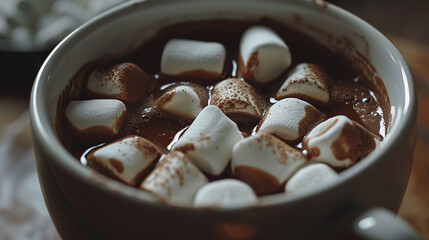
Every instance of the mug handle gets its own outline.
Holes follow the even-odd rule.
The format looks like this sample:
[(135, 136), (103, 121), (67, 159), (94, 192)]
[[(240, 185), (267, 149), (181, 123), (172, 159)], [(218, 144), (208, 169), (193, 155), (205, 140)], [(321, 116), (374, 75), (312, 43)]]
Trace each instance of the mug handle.
[(338, 216), (333, 219), (333, 224), (324, 237), (324, 239), (350, 239), (373, 240), (418, 240), (423, 239), (408, 223), (398, 217), (392, 212), (384, 208), (378, 207), (364, 209), (360, 208), (348, 209)]
[(416, 231), (406, 222), (387, 209), (377, 207), (368, 209), (359, 214), (352, 223), (353, 232), (359, 237), (363, 239), (372, 240), (403, 240), (407, 239), (412, 240), (422, 239)]

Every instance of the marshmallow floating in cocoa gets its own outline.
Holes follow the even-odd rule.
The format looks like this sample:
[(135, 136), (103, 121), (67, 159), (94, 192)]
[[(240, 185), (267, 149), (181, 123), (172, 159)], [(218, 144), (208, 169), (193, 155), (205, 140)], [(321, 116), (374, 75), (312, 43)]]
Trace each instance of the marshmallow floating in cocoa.
[(243, 182), (238, 180), (232, 179), (223, 179), (221, 180), (215, 181), (205, 185), (198, 191), (195, 197), (194, 204), (197, 207), (218, 207), (223, 208), (246, 207), (257, 203), (257, 197), (250, 186)]
[(168, 90), (159, 97), (157, 101), (157, 107), (163, 111), (175, 116), (186, 119), (194, 119), (208, 103), (208, 91), (204, 87), (196, 85), (178, 85)]
[(89, 152), (85, 157), (88, 161), (88, 165), (101, 172), (116, 178), (130, 185), (135, 185), (139, 183), (148, 171), (154, 164), (161, 154), (157, 147), (153, 143), (139, 136), (127, 136)]
[(281, 37), (272, 30), (264, 26), (255, 26), (246, 30), (243, 35), (240, 42), (240, 58), (238, 70), (239, 76), (249, 81), (255, 81), (261, 83), (266, 83), (271, 81), (285, 71), (291, 65), (291, 55), (288, 47)]
[(311, 128), (315, 126), (322, 116), (322, 114), (314, 107), (310, 104), (302, 100), (295, 98), (287, 98), (279, 101), (270, 107), (266, 114), (262, 120), (258, 131), (268, 132), (286, 141), (295, 142), (299, 141)]
[(236, 124), (230, 119), (216, 106), (211, 105), (204, 108), (186, 131), (173, 146), (173, 150), (181, 151), (187, 155), (192, 161), (196, 165), (204, 172), (214, 175), (219, 175), (226, 167), (231, 157), (232, 149), (235, 143), (242, 139), (243, 137)]
[(89, 137), (86, 139), (82, 138), (82, 139), (91, 141), (95, 138), (111, 137), (117, 134), (126, 117), (126, 107), (124, 103), (118, 100), (112, 99), (95, 99), (91, 100), (73, 101), (66, 107), (65, 114), (72, 131), (74, 134), (83, 137)]
[(216, 78), (220, 77), (223, 71), (226, 55), (225, 47), (221, 44), (216, 42), (208, 42), (192, 40), (178, 39), (172, 39), (167, 42), (162, 54), (161, 65), (161, 73), (172, 76), (183, 76), (207, 78)]
[(293, 173), (297, 169), (307, 161), (306, 157), (302, 153), (296, 149), (291, 147), (274, 136), (268, 133), (260, 132), (252, 136), (246, 138), (237, 143), (233, 148), (231, 166), (234, 177), (249, 184), (258, 195), (262, 195), (271, 194), (277, 192), (281, 186)]
[(180, 152), (176, 151), (171, 151), (162, 161), (145, 179), (140, 186), (140, 188), (153, 194), (161, 200), (172, 204), (183, 205), (192, 205), (194, 200), (195, 195), (201, 187), (208, 183), (208, 181), (204, 174), (193, 164), (187, 156)]
[(150, 76), (143, 71), (140, 67), (132, 63), (122, 63), (106, 68), (100, 68), (94, 69), (90, 74), (86, 86), (86, 95), (91, 98), (112, 98), (124, 101), (124, 102), (131, 103), (137, 102), (147, 95), (149, 90)]
[(328, 76), (322, 67), (314, 64), (308, 63), (301, 63), (292, 69), (284, 83), (281, 86), (277, 92), (275, 97), (278, 99), (293, 97), (299, 98), (309, 102), (313, 104), (324, 105), (328, 104), (330, 99), (330, 94), (328, 86)]
[(358, 160), (363, 158), (375, 149), (376, 145), (375, 135), (367, 130), (359, 124), (342, 115), (340, 115), (328, 119), (315, 127), (303, 140), (303, 146), (308, 152), (313, 159), (338, 168), (344, 168), (353, 164)]
[(254, 88), (243, 80), (236, 78), (229, 78), (220, 82), (213, 88), (212, 95), (212, 99), (210, 104), (214, 105), (220, 108), (226, 115), (232, 119), (237, 122), (256, 120), (260, 118), (262, 114), (263, 110), (263, 100), (258, 94)]
[(339, 176), (334, 170), (325, 164), (321, 163), (315, 163), (304, 167), (296, 172), (288, 181), (285, 186), (285, 192), (289, 194), (295, 194), (311, 190), (336, 180)]

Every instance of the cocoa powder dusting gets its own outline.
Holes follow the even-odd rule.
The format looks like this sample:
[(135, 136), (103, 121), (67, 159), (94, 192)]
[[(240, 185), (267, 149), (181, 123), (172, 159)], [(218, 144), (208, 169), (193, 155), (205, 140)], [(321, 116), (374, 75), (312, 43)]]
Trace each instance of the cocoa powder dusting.
[(363, 158), (375, 149), (375, 145), (374, 136), (356, 123), (352, 124), (346, 123), (343, 128), (341, 133), (338, 139), (332, 143), (331, 148), (332, 152), (336, 159), (341, 160), (350, 159), (354, 163), (358, 160)]
[(262, 139), (265, 140), (265, 147), (267, 148), (271, 148), (274, 154), (278, 153), (281, 156), (277, 158), (278, 163), (281, 164), (285, 164), (289, 161), (288, 153), (296, 152), (297, 150), (287, 144), (286, 144), (278, 138), (271, 134), (263, 132), (262, 132), (257, 140), (259, 143)]
[(92, 91), (85, 86), (85, 97), (88, 99), (109, 99), (114, 98), (125, 102), (126, 103), (133, 103), (138, 101), (146, 97), (150, 90), (151, 77), (135, 64), (129, 62), (125, 62), (111, 66), (104, 67), (104, 66), (94, 69), (94, 77), (99, 78), (99, 86), (104, 86), (106, 81), (111, 81), (115, 87), (119, 87), (122, 93), (111, 95), (107, 95), (100, 93)]
[(253, 81), (257, 80), (255, 78), (254, 72), (256, 68), (259, 64), (258, 55), (258, 51), (254, 52), (253, 52), (247, 62), (247, 65), (245, 66), (243, 58), (240, 55), (239, 63), (240, 67), (240, 71), (238, 72), (238, 76), (243, 78), (249, 81)]
[(124, 167), (122, 163), (123, 162), (118, 161), (120, 160), (114, 159), (109, 159), (109, 163), (115, 168), (118, 173), (122, 173), (124, 171)]
[(128, 63), (117, 64), (119, 65), (113, 66), (119, 69), (123, 70), (124, 75), (118, 78), (119, 82), (124, 86), (123, 92), (124, 98), (128, 100), (125, 102), (136, 102), (140, 100), (145, 97), (148, 93), (149, 95), (151, 77), (145, 72), (135, 64), (127, 62)]
[(313, 136), (314, 137), (318, 137), (324, 134), (332, 128), (338, 121), (338, 119), (333, 119), (335, 120), (330, 120), (324, 127), (319, 129), (320, 130), (316, 132)]
[(234, 170), (234, 177), (240, 180), (249, 184), (258, 196), (269, 195), (278, 192), (281, 186), (279, 182), (275, 177), (268, 173), (259, 169), (249, 166), (237, 166)]
[(209, 136), (205, 136), (197, 140), (197, 142), (203, 142), (209, 140), (210, 140), (211, 137)]
[(228, 78), (215, 86), (212, 92), (211, 105), (214, 105), (218, 107), (229, 117), (233, 120), (237, 122), (252, 122), (256, 121), (260, 118), (262, 113), (264, 109), (264, 101), (253, 86), (242, 80), (237, 78)]
[(317, 109), (310, 105), (306, 105), (308, 106), (305, 106), (305, 114), (303, 118), (301, 120), (298, 125), (298, 132), (299, 136), (304, 136), (311, 129), (315, 127), (322, 119), (322, 115)]
[(179, 151), (186, 154), (188, 151), (192, 151), (196, 149), (195, 148), (194, 144), (189, 143), (191, 144), (186, 144), (182, 146), (176, 147), (175, 150)]
[(165, 94), (161, 96), (157, 102), (157, 106), (160, 107), (161, 107), (168, 103), (172, 100), (176, 93), (176, 91), (174, 90), (172, 90), (165, 93)]
[[(320, 154), (320, 150), (317, 146), (313, 147), (309, 147), (308, 144), (309, 139), (305, 139), (302, 143), (304, 149), (307, 149), (308, 155), (308, 156), (313, 157), (318, 157)], [(333, 121), (329, 121), (323, 128), (318, 129), (318, 130), (313, 136), (313, 137), (317, 137), (322, 135), (324, 134), (332, 128), (338, 121), (338, 119), (334, 119)]]

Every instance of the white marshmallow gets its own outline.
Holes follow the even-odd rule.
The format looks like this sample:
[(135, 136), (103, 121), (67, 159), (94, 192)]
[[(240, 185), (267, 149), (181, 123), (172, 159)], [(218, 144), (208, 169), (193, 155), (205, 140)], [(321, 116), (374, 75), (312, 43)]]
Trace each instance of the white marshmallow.
[(339, 176), (335, 171), (326, 165), (322, 163), (314, 163), (316, 164), (311, 164), (301, 169), (294, 174), (288, 181), (285, 186), (285, 192), (289, 194), (294, 194), (303, 192), (311, 190), (336, 180)]
[(16, 1), (16, 6), (19, 11), (28, 16), (35, 17), (37, 18), (42, 15), (48, 12), (50, 6), (53, 1), (49, 0), (20, 0)]
[(288, 98), (281, 100), (270, 107), (262, 121), (258, 131), (262, 131), (271, 133), (280, 138), (287, 141), (294, 142), (298, 141), (321, 119), (321, 113), (314, 107), (310, 104), (297, 98)]
[(243, 137), (236, 124), (231, 120), (216, 106), (207, 106), (199, 114), (187, 130), (173, 147), (173, 150), (177, 150), (186, 154), (192, 161), (196, 165), (205, 172), (214, 175), (219, 175), (226, 167), (231, 157), (232, 149), (235, 143), (244, 138)]
[(307, 161), (306, 157), (299, 151), (291, 147), (269, 133), (260, 132), (252, 136), (246, 138), (236, 144), (233, 148), (231, 166), (234, 177), (249, 184), (258, 195), (262, 195), (274, 193), (279, 190), (280, 187), (293, 173), (297, 169)]
[(364, 157), (374, 150), (376, 146), (374, 135), (357, 123), (344, 116), (341, 115), (332, 117), (316, 126), (303, 140), (303, 146), (314, 160), (326, 163), (334, 167), (342, 168), (347, 167), (353, 164), (358, 160)]
[(54, 13), (48, 13), (48, 14), (41, 16), (38, 22), (37, 21), (36, 32), (35, 32), (36, 34), (38, 30), (39, 31), (44, 28), (47, 27), (62, 16), (59, 15)]
[(192, 205), (196, 193), (201, 187), (208, 183), (208, 181), (204, 174), (192, 163), (188, 157), (182, 153), (177, 151), (172, 151), (161, 162), (148, 176), (142, 183), (140, 186), (143, 190), (150, 192), (162, 200), (172, 204), (183, 205)]
[(36, 45), (41, 46), (46, 46), (56, 44), (60, 41), (71, 32), (77, 28), (81, 23), (75, 19), (69, 16), (62, 16), (50, 24), (45, 26), (44, 28), (39, 29), (36, 33), (34, 37), (34, 41)]
[(239, 62), (239, 76), (240, 76), (247, 80), (263, 83), (267, 83), (277, 77), (289, 67), (291, 63), (291, 55), (288, 47), (282, 39), (272, 30), (264, 26), (255, 26), (246, 30), (243, 35), (240, 42), (240, 56), (241, 60)]
[(205, 185), (198, 191), (195, 197), (194, 204), (197, 207), (218, 207), (225, 208), (244, 207), (256, 204), (257, 202), (257, 197), (250, 186), (243, 182), (233, 179), (224, 179), (215, 181)]
[(208, 103), (208, 93), (206, 89), (201, 86), (196, 86), (181, 85), (174, 87), (163, 94), (158, 98), (156, 106), (163, 111), (186, 119), (194, 119)]
[(6, 12), (5, 14), (5, 18), (8, 24), (11, 28), (16, 28), (23, 27), (31, 29), (30, 28), (30, 27), (35, 20), (35, 16), (33, 15), (27, 14), (19, 9), (17, 5), (15, 5), (11, 10), (10, 12)]
[(79, 135), (108, 136), (112, 136), (117, 134), (126, 116), (126, 106), (121, 101), (112, 99), (97, 99), (93, 100), (74, 101), (69, 104), (66, 109), (66, 116), (74, 132)]
[(328, 79), (327, 75), (323, 69), (319, 66), (314, 64), (306, 63), (301, 63), (294, 68), (289, 74), (287, 78), (277, 92), (275, 97), (278, 99), (281, 99), (289, 97), (296, 97), (304, 100), (309, 102), (313, 104), (318, 104), (325, 105), (329, 103), (330, 98), (330, 94), (327, 83)]
[(32, 21), (28, 23), (28, 26), (33, 26), (33, 24), (39, 20), (41, 16), (47, 14), (53, 1), (54, 0), (18, 0), (17, 2), (16, 0), (16, 5), (17, 11), (22, 15), (20, 16), (25, 16), (29, 21)]
[(249, 118), (254, 119), (252, 120), (258, 119), (258, 121), (261, 116), (263, 111), (262, 106), (262, 98), (258, 94), (254, 88), (243, 80), (236, 78), (229, 78), (220, 82), (213, 88), (212, 95), (212, 99), (210, 104), (218, 107), (229, 117), (237, 122), (245, 121), (249, 121)]
[(16, 0), (2, 0), (1, 5), (0, 12), (0, 16), (4, 17), (3, 18), (7, 15), (11, 13), (16, 9), (16, 4), (17, 6)]
[(134, 64), (126, 62), (106, 68), (102, 68), (94, 69), (90, 74), (86, 86), (86, 95), (90, 98), (114, 98), (129, 103), (140, 101), (148, 93), (150, 78), (150, 76), (144, 72), (141, 68)]
[(96, 169), (109, 174), (126, 183), (134, 186), (141, 181), (145, 174), (148, 172), (149, 168), (153, 166), (161, 154), (157, 147), (149, 141), (139, 136), (128, 136), (90, 152), (86, 157), (89, 165)]
[(215, 78), (219, 77), (223, 71), (226, 54), (226, 50), (222, 44), (215, 42), (207, 42), (191, 40), (173, 39), (168, 41), (162, 54), (161, 65), (161, 72), (164, 74), (174, 76), (188, 76), (192, 77)]
[(80, 0), (82, 3), (87, 5), (87, 9), (90, 13), (90, 14), (95, 16), (96, 15), (118, 4), (127, 0), (92, 0), (88, 2), (87, 0)]
[(10, 34), (10, 29), (8, 24), (4, 18), (0, 17), (0, 39), (4, 39), (9, 38)]
[(31, 35), (30, 30), (26, 27), (16, 27), (18, 28), (14, 28), (10, 33), (10, 39), (12, 44), (19, 48), (28, 48), (32, 47), (33, 44), (31, 40)]
[(64, 15), (72, 17), (79, 21), (83, 23), (83, 22), (87, 21), (90, 17), (87, 12), (84, 8), (74, 1), (55, 1), (52, 5), (50, 11), (59, 15)]

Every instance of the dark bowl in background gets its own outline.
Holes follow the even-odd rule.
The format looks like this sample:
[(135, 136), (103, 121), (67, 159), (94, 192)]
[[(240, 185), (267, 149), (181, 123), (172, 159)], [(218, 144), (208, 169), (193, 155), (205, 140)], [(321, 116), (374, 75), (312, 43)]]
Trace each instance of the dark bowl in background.
[(39, 69), (53, 48), (54, 47), (30, 48), (26, 47), (20, 48), (12, 44), (8, 41), (0, 40), (0, 95), (13, 95), (25, 97), (29, 97), (33, 83)]

